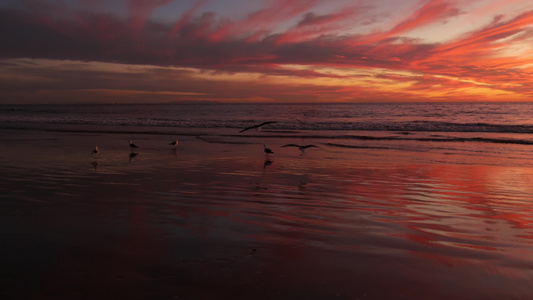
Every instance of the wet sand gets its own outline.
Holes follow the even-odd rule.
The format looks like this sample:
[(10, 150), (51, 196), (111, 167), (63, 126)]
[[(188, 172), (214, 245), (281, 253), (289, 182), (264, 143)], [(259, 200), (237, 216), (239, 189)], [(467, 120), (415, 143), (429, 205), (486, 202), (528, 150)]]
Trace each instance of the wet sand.
[[(525, 299), (533, 297), (533, 162), (493, 163), (474, 157), (388, 150), (332, 147), (310, 148), (302, 156), (297, 148), (280, 148), (288, 141), (272, 139), (265, 141), (275, 153), (266, 161), (260, 139), (237, 143), (183, 136), (177, 149), (167, 145), (175, 137), (162, 135), (51, 132), (0, 129), (0, 191), (2, 195), (0, 226), (0, 288), (9, 298), (34, 299)], [(129, 138), (139, 146), (133, 155), (128, 146)], [(101, 152), (97, 159), (89, 155), (97, 144)]]

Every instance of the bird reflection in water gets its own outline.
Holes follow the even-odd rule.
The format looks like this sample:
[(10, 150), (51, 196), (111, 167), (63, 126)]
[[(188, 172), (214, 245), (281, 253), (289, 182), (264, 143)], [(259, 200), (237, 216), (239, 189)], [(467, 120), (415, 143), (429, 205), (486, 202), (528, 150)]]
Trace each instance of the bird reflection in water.
[(129, 162), (131, 162), (133, 158), (134, 158), (139, 155), (139, 153), (131, 152), (129, 155)]
[(99, 163), (98, 164), (98, 160), (93, 160), (91, 163), (91, 164), (94, 168), (95, 171), (97, 171)]
[(264, 170), (274, 162), (268, 158), (266, 158), (264, 162), (263, 167)]
[(172, 148), (171, 150), (170, 148), (170, 151), (171, 155), (175, 158), (173, 159), (177, 159), (178, 155), (177, 156), (178, 152), (176, 148)]

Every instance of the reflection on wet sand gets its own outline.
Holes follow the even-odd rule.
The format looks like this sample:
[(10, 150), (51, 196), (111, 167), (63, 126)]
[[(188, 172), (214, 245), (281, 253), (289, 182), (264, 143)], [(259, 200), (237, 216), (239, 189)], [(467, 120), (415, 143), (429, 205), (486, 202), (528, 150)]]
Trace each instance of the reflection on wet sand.
[(269, 166), (272, 165), (273, 161), (269, 159), (265, 159), (263, 166), (263, 169), (265, 169)]
[[(227, 145), (206, 155), (202, 142), (181, 153), (179, 163), (168, 155), (167, 148), (143, 150), (143, 159), (133, 168), (125, 161), (123, 140), (115, 152), (105, 148), (105, 169), (87, 173), (87, 147), (79, 156), (58, 155), (53, 147), (44, 157), (32, 157), (25, 164), (2, 160), (0, 189), (13, 195), (3, 208), (1, 244), (14, 246), (0, 249), (0, 262), (14, 272), (4, 279), (10, 288), (12, 298), (56, 298), (66, 292), (83, 299), (86, 295), (138, 298), (182, 298), (275, 299), (279, 298), (340, 299), (528, 299), (533, 293), (530, 283), (533, 257), (531, 242), (533, 229), (533, 169), (525, 167), (500, 167), (469, 164), (438, 164), (430, 160), (412, 163), (411, 153), (398, 154), (384, 151), (344, 150), (337, 152), (313, 151), (314, 159), (276, 154), (276, 165), (269, 159), (258, 161), (257, 145), (250, 145), (250, 156), (242, 156), (242, 147)], [(128, 154), (129, 162), (139, 154), (133, 152)]]
[(171, 155), (175, 158), (173, 159), (177, 159), (178, 155), (178, 153), (177, 148), (171, 148), (170, 151)]
[(130, 162), (136, 157), (140, 154), (135, 152), (130, 152), (132, 153), (129, 153), (128, 158), (129, 162)]

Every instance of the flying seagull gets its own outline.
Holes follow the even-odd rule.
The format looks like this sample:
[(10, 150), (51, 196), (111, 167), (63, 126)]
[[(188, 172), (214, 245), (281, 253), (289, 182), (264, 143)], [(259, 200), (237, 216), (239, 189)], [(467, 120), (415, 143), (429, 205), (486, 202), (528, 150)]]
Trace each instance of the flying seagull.
[(307, 145), (303, 146), (295, 144), (288, 144), (283, 146), (281, 147), (295, 147), (299, 148), (299, 149), (303, 155), (304, 151), (305, 153), (305, 149), (313, 147), (321, 148), (315, 145)]
[(93, 150), (91, 154), (94, 155), (98, 156), (99, 152), (98, 146), (96, 146), (94, 150)]
[(174, 146), (174, 147), (178, 145), (178, 143), (179, 143), (177, 139), (173, 141), (174, 142), (169, 143), (169, 145)]
[(240, 131), (239, 132), (239, 133), (252, 129), (256, 128), (258, 131), (261, 130), (261, 127), (268, 124), (276, 123), (276, 121), (266, 121), (268, 122), (264, 122), (260, 124), (251, 126), (245, 128)]

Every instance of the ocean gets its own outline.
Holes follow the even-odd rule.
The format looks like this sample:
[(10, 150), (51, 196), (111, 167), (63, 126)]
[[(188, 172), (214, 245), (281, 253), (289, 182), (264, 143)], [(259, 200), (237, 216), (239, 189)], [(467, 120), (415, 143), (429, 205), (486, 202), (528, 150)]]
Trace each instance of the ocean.
[(111, 126), (149, 126), (159, 128), (229, 128), (240, 129), (252, 123), (269, 120), (278, 122), (268, 128), (279, 130), (301, 130), (307, 132), (330, 130), (340, 135), (348, 131), (383, 132), (405, 132), (474, 133), (525, 134), (532, 133), (533, 121), (530, 116), (533, 112), (533, 106), (529, 103), (399, 103), (311, 104), (201, 104), (152, 104), (138, 105), (134, 104), (82, 105), (22, 105), (0, 106), (0, 123), (24, 123), (33, 124), (37, 127), (42, 124), (90, 125)]
[(392, 149), (417, 152), (431, 152), (445, 154), (455, 153), (487, 158), (486, 164), (528, 164), (533, 140), (533, 106), (529, 103), (398, 103), (356, 104), (200, 104), (95, 105), (48, 105), (0, 106), (0, 126), (7, 128), (19, 128), (64, 131), (95, 132), (118, 132), (135, 134), (172, 135), (184, 135), (230, 143), (245, 143), (257, 137), (257, 131), (253, 130), (239, 133), (240, 129), (266, 121), (276, 121), (263, 128), (260, 136), (264, 138), (299, 139), (329, 147), (380, 149)]
[[(528, 299), (533, 297), (533, 168), (532, 105), (525, 103), (251, 104), (188, 103), (184, 104), (28, 105), (0, 105), (0, 245), (0, 289), (10, 298), (57, 299), (290, 299)], [(316, 145), (302, 151), (287, 144)], [(270, 121), (259, 130), (243, 128)], [(269, 156), (263, 152), (265, 145), (274, 151)], [(90, 154), (97, 145), (101, 152), (97, 155)], [(128, 147), (131, 139), (139, 148)], [(177, 138), (178, 146), (168, 145)]]

